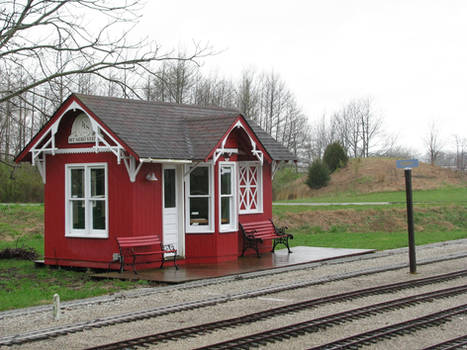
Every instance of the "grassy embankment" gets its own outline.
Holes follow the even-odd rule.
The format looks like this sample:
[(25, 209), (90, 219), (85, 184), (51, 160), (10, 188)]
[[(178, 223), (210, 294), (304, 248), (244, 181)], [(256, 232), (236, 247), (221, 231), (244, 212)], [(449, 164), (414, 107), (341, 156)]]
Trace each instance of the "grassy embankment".
[[(311, 203), (328, 202), (332, 203), (353, 202), (390, 202), (395, 203), (390, 205), (306, 206), (273, 206), (273, 217), (279, 224), (288, 226), (290, 231), (295, 237), (292, 245), (302, 245), (349, 248), (368, 248), (382, 250), (407, 246), (407, 225), (405, 201), (405, 192), (399, 191), (363, 194), (344, 193), (340, 196), (332, 195), (289, 201), (289, 203)], [(415, 235), (417, 245), (463, 238), (467, 238), (467, 187), (447, 187), (446, 188), (414, 192), (414, 213)]]
[[(365, 159), (351, 159), (347, 166), (332, 173), (329, 185), (318, 190), (312, 190), (305, 184), (306, 174), (296, 172), (294, 168), (284, 168), (277, 172), (273, 184), (273, 196), (277, 202), (299, 203), (392, 202), (384, 206), (378, 205), (285, 206), (273, 206), (273, 216), (278, 224), (288, 226), (290, 232), (295, 235), (294, 245), (328, 246), (333, 247), (387, 249), (407, 246), (407, 229), (404, 170), (396, 169), (395, 159), (379, 158), (367, 158)], [(464, 174), (423, 163), (418, 168), (412, 169), (415, 231), (416, 245), (467, 237), (467, 178)]]

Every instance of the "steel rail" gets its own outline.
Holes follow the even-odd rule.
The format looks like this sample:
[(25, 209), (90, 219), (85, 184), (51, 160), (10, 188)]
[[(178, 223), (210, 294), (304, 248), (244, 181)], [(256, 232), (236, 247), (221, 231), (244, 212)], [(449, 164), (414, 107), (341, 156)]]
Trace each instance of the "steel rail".
[[(292, 271), (312, 269), (318, 266), (327, 265), (335, 265), (349, 262), (371, 260), (399, 254), (405, 248), (399, 248), (394, 250), (378, 252), (373, 256), (366, 255), (346, 257), (334, 260), (314, 262), (301, 265), (296, 265), (270, 270), (263, 270), (236, 275), (226, 276), (183, 283), (182, 285), (147, 288), (126, 291), (115, 294), (77, 300), (68, 301), (61, 303), (61, 310), (71, 310), (91, 305), (110, 303), (118, 301), (119, 299), (136, 298), (158, 294), (175, 290), (182, 290), (202, 287), (239, 280), (263, 277)], [(343, 280), (360, 276), (374, 274), (406, 268), (408, 264), (400, 263), (402, 264), (384, 265), (379, 267), (360, 270), (346, 273), (331, 275), (310, 280), (303, 281), (301, 286), (297, 286), (296, 288), (312, 286), (330, 282)], [(35, 306), (27, 308), (0, 312), (0, 320), (2, 319), (47, 312), (52, 312), (52, 305), (44, 305), (42, 306)], [(463, 252), (431, 258), (418, 260), (418, 265), (425, 265), (464, 258), (467, 257), (467, 253)], [(420, 247), (422, 249), (440, 245), (440, 243), (436, 243)], [(441, 245), (452, 245), (451, 240)]]
[[(64, 326), (48, 328), (0, 338), (0, 346), (4, 345), (19, 344), (48, 338), (54, 336), (62, 335), (80, 331), (87, 329), (117, 324), (150, 318), (181, 311), (193, 309), (217, 304), (233, 300), (259, 296), (281, 291), (293, 289), (297, 288), (297, 284), (289, 284), (288, 287), (282, 286), (243, 292), (234, 295), (224, 296), (159, 307), (147, 310), (111, 316)], [(437, 283), (456, 278), (460, 278), (467, 275), (467, 269), (446, 274), (386, 285), (364, 289), (366, 295), (376, 294), (379, 290), (383, 293), (392, 289), (397, 288), (403, 289), (430, 284)], [(353, 292), (343, 293), (342, 300), (351, 298), (352, 293), (356, 297), (363, 296), (358, 290)], [(324, 297), (328, 302), (337, 301), (339, 296)]]
[[(260, 296), (310, 286), (310, 283), (301, 282), (296, 283), (276, 286), (229, 295), (206, 299), (159, 307), (142, 311), (120, 314), (83, 322), (62, 326), (54, 327), (7, 336), (0, 338), (0, 346), (25, 343), (50, 338), (48, 337), (58, 336), (93, 328), (140, 320), (192, 309), (209, 306), (230, 301)], [(462, 270), (451, 273), (440, 275), (409, 281), (374, 287), (366, 289), (367, 295), (378, 293), (377, 291), (380, 287), (382, 294), (385, 290), (389, 291), (399, 285), (402, 288), (409, 288), (426, 284), (432, 284), (456, 278), (460, 278), (467, 275), (467, 270)], [(350, 294), (344, 292), (345, 298), (350, 298)], [(358, 297), (358, 291), (353, 293)], [(333, 302), (330, 298), (328, 302)]]
[(429, 327), (439, 325), (448, 321), (454, 316), (467, 313), (467, 303), (456, 307), (403, 322), (362, 333), (333, 342), (308, 349), (309, 350), (343, 349), (356, 348), (366, 345), (370, 345), (386, 339), (400, 335), (404, 335), (410, 332)]
[[(337, 295), (305, 301), (250, 314), (243, 316), (174, 330), (126, 340), (89, 348), (88, 350), (105, 350), (126, 348), (130, 346), (142, 346), (159, 342), (197, 335), (223, 328), (231, 328), (236, 326), (255, 322), (272, 317), (304, 310), (322, 304), (332, 302), (349, 300), (374, 294), (374, 288), (369, 288), (361, 291), (345, 293)], [(341, 313), (345, 317), (352, 319), (362, 317), (370, 313), (389, 310), (394, 308), (407, 306), (416, 303), (430, 301), (436, 298), (443, 298), (467, 292), (467, 285), (447, 289), (440, 291), (436, 291), (386, 302)], [(330, 320), (335, 323), (337, 314), (320, 319)], [(381, 290), (382, 294), (395, 284), (385, 286)], [(394, 288), (393, 291), (402, 289), (400, 288)], [(357, 292), (361, 292), (360, 296)], [(343, 319), (342, 322), (347, 321)]]
[[(126, 291), (114, 294), (77, 300), (67, 301), (61, 303), (61, 309), (66, 310), (81, 308), (85, 306), (98, 304), (111, 303), (123, 298), (135, 298), (168, 292), (175, 290), (184, 290), (240, 280), (262, 277), (277, 274), (300, 270), (312, 269), (324, 265), (334, 265), (357, 261), (373, 260), (399, 254), (405, 248), (399, 248), (394, 250), (378, 252), (371, 255), (364, 255), (345, 257), (333, 260), (320, 261), (278, 268), (271, 270), (264, 270), (195, 281), (187, 282), (179, 285), (148, 288), (144, 288)], [(350, 278), (406, 268), (407, 263), (398, 263), (400, 264), (386, 265), (380, 267), (360, 270), (353, 272), (333, 275), (311, 280), (303, 281), (310, 286), (335, 281), (344, 280)], [(43, 305), (20, 309), (4, 311), (0, 312), (0, 320), (6, 318), (48, 312), (52, 312), (52, 305)], [(417, 262), (418, 265), (424, 265), (465, 258), (467, 255), (466, 251), (432, 258), (422, 259)], [(439, 243), (418, 247), (418, 249), (428, 248), (435, 245), (437, 246), (441, 244)], [(449, 242), (442, 245), (453, 245)]]
[(463, 348), (461, 347), (467, 348), (467, 335), (464, 335), (441, 343), (424, 348), (423, 350), (447, 350), (456, 349)]
[[(233, 339), (197, 348), (197, 350), (245, 348), (253, 347), (305, 334), (314, 332), (353, 320), (400, 308), (423, 302), (428, 302), (438, 298), (444, 298), (467, 292), (467, 285), (439, 291), (431, 292), (372, 305), (346, 311), (302, 322)], [(389, 331), (393, 329), (399, 330), (401, 326), (403, 323), (386, 327), (347, 338), (318, 347), (312, 349), (343, 349), (356, 348), (361, 345), (368, 344), (377, 341), (378, 337), (385, 337), (392, 333)], [(455, 308), (457, 313), (463, 313), (467, 312), (467, 305), (463, 305), (461, 311)], [(438, 316), (437, 320), (442, 318)]]

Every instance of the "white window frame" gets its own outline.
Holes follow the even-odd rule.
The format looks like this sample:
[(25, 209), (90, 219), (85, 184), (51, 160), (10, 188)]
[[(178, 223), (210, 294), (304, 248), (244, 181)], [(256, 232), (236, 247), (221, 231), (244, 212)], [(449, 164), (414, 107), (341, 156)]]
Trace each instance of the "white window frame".
[[(237, 180), (237, 168), (235, 162), (221, 161), (218, 164), (218, 198), (219, 228), (219, 232), (232, 232), (238, 230), (238, 221)], [(222, 167), (227, 167), (231, 169), (231, 195), (223, 195), (221, 192), (221, 181)], [(229, 224), (222, 224), (222, 213), (221, 209), (222, 205), (222, 198), (229, 197), (231, 198), (230, 213), (230, 219), (231, 219)]]
[[(263, 213), (263, 171), (261, 163), (258, 161), (246, 161), (242, 162), (238, 162), (238, 212), (240, 215), (245, 214), (254, 214)], [(250, 208), (250, 203), (246, 203), (246, 209), (241, 209), (242, 198), (241, 197), (242, 193), (241, 188), (245, 187), (249, 190), (251, 185), (247, 183), (246, 185), (241, 185), (240, 176), (241, 168), (246, 166), (250, 167), (254, 166), (256, 167), (257, 179), (256, 189), (257, 197), (257, 202), (255, 210)]]
[[(203, 162), (195, 165), (185, 165), (185, 174), (187, 174), (185, 178), (185, 225), (187, 233), (214, 233), (214, 181), (213, 166), (211, 162)], [(194, 198), (199, 197), (208, 197), (209, 206), (208, 215), (208, 225), (190, 225), (190, 198)], [(208, 181), (209, 195), (190, 195), (190, 178), (191, 170), (200, 167), (207, 167), (209, 176)]]
[[(108, 200), (108, 168), (107, 163), (73, 163), (65, 165), (65, 236), (68, 237), (95, 238), (108, 238), (109, 226), (109, 217), (108, 213), (109, 209)], [(91, 202), (96, 199), (91, 198), (90, 171), (93, 168), (97, 168), (104, 169), (105, 175), (105, 192), (103, 200), (105, 201), (105, 230), (100, 230), (92, 229), (92, 215)], [(73, 229), (71, 213), (72, 209), (71, 186), (71, 169), (84, 169), (85, 175), (84, 188), (84, 199), (80, 199), (85, 201), (85, 229)]]

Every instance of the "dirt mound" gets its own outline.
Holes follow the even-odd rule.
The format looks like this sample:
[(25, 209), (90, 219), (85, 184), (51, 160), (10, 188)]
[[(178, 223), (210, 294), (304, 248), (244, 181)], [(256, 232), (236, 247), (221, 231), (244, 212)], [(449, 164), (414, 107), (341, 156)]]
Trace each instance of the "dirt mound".
[[(285, 189), (275, 194), (275, 200), (282, 200), (313, 197), (345, 192), (363, 193), (396, 191), (405, 190), (405, 182), (403, 169), (396, 169), (396, 159), (382, 158), (366, 158), (362, 159), (351, 159), (346, 167), (335, 171), (331, 176), (331, 180), (328, 186), (317, 190), (312, 190), (304, 183), (306, 179), (306, 174), (301, 178), (292, 183)], [(423, 190), (439, 188), (450, 185), (457, 186), (466, 185), (467, 179), (465, 175), (455, 171), (420, 162), (419, 167), (413, 169), (412, 173), (414, 190)]]

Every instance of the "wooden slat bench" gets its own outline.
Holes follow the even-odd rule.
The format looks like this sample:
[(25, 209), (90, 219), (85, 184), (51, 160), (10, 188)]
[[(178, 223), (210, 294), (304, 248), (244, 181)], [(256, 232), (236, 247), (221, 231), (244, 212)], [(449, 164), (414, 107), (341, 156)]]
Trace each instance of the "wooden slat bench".
[(243, 238), (243, 248), (241, 256), (243, 256), (245, 252), (248, 248), (252, 248), (256, 250), (257, 256), (260, 257), (258, 244), (262, 243), (266, 240), (274, 240), (272, 250), (274, 252), (276, 245), (282, 243), (287, 247), (289, 253), (292, 253), (289, 246), (288, 239), (293, 239), (293, 235), (285, 232), (287, 227), (276, 228), (271, 219), (263, 221), (240, 224), (240, 228)]
[[(160, 269), (162, 268), (164, 263), (164, 254), (170, 253), (174, 253), (173, 258), (174, 264), (177, 270), (176, 259), (177, 250), (171, 245), (163, 245), (159, 237), (154, 235), (148, 235), (146, 236), (116, 237), (120, 252), (120, 272), (123, 272), (124, 265), (132, 264), (134, 273), (136, 274), (135, 264), (137, 256), (155, 256), (159, 255), (160, 259), (152, 260), (148, 262), (161, 261)], [(133, 258), (132, 263), (125, 263), (125, 256), (129, 256)], [(140, 250), (144, 247), (152, 247), (148, 250)]]

